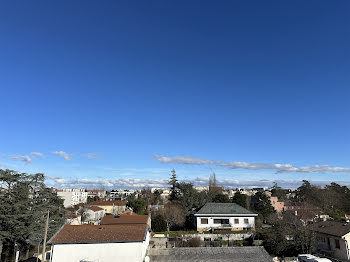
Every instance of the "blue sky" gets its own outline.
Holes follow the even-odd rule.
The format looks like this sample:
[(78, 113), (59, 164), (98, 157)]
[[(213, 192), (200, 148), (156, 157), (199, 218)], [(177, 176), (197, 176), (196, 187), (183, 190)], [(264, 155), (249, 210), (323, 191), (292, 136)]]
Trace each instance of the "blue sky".
[[(0, 168), (9, 168), (24, 172), (43, 172), (52, 178), (51, 182), (60, 185), (70, 184), (95, 187), (102, 184), (106, 187), (156, 185), (148, 181), (164, 181), (173, 167), (181, 180), (201, 181), (213, 172), (228, 185), (260, 185), (262, 180), (272, 181), (276, 180), (292, 184), (303, 179), (315, 181), (350, 181), (349, 163), (350, 147), (350, 31), (350, 1), (201, 1), (4, 1), (0, 5), (0, 120)], [(329, 169), (307, 172), (302, 170), (279, 172), (273, 168), (233, 168), (215, 164), (203, 164), (175, 161), (174, 157), (197, 158), (222, 162), (237, 162), (290, 165), (297, 168), (321, 165), (346, 168), (337, 172)], [(169, 161), (158, 161), (155, 156), (170, 157)], [(34, 155), (30, 152), (39, 152), (44, 156)], [(118, 183), (129, 180), (128, 184)]]

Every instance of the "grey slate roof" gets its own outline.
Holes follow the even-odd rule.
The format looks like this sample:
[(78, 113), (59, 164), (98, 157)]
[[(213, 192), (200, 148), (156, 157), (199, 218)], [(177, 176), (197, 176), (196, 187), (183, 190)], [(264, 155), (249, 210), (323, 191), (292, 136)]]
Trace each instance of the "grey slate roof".
[(331, 221), (323, 221), (310, 225), (309, 228), (313, 231), (334, 236), (341, 237), (349, 233), (350, 233), (350, 223), (341, 222)]
[(228, 261), (235, 262), (271, 262), (272, 259), (263, 247), (257, 246), (255, 247), (203, 247), (183, 248), (179, 248), (157, 249), (153, 248), (149, 249), (148, 254), (150, 261), (158, 262), (173, 261), (178, 261), (183, 262), (188, 261), (195, 262), (199, 261), (204, 262), (216, 262), (220, 261), (224, 262)]
[(198, 215), (204, 214), (209, 215), (213, 214), (232, 215), (230, 214), (235, 215), (239, 214), (242, 215), (242, 214), (247, 215), (257, 215), (237, 204), (233, 203), (207, 203), (195, 214)]

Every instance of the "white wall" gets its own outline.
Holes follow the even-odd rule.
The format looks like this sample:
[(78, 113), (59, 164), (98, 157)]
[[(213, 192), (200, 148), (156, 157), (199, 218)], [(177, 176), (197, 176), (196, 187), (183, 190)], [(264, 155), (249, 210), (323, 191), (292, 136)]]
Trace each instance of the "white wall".
[(63, 199), (64, 201), (64, 206), (65, 208), (68, 207), (72, 206), (72, 192), (67, 192), (63, 191), (65, 192), (57, 192), (57, 195)]
[[(232, 228), (250, 228), (255, 227), (255, 217), (226, 217), (214, 216), (212, 217), (196, 217), (197, 227), (197, 229), (210, 228), (220, 228), (221, 226), (221, 224), (214, 224), (214, 219), (229, 219), (229, 222)], [(208, 224), (201, 224), (201, 218), (209, 219), (208, 220)], [(239, 223), (237, 224), (234, 223), (234, 219), (239, 219)], [(248, 224), (244, 223), (244, 219), (248, 219)]]
[(147, 232), (146, 240), (142, 242), (122, 243), (110, 243), (88, 244), (59, 244), (53, 245), (51, 252), (52, 252), (52, 262), (108, 262), (112, 261), (117, 262), (142, 262), (145, 258), (149, 243), (149, 233)]
[(68, 207), (73, 206), (80, 203), (86, 203), (87, 201), (87, 192), (80, 190), (76, 190), (72, 189), (74, 190), (65, 190), (62, 192), (57, 192), (57, 195), (63, 199), (64, 201), (64, 207)]

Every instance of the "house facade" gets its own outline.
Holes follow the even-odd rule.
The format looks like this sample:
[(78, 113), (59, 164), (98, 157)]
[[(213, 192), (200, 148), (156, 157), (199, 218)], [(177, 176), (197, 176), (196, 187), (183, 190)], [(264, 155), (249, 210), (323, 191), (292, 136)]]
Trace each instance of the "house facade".
[(97, 206), (103, 209), (104, 209), (105, 213), (107, 213), (115, 215), (120, 214), (126, 211), (126, 201), (118, 200), (99, 200), (91, 203), (90, 202), (90, 206)]
[(214, 230), (232, 230), (237, 231), (242, 230), (255, 229), (255, 218), (257, 215), (246, 209), (234, 203), (207, 203), (194, 215), (196, 221), (197, 231), (201, 232), (205, 231)]
[(126, 262), (141, 262), (145, 260), (149, 244), (149, 231), (147, 224), (121, 224), (119, 225), (82, 225), (78, 226), (66, 225), (57, 232), (49, 242), (51, 245), (51, 254), (52, 262), (63, 262), (91, 261), (106, 262), (115, 261)]
[(104, 209), (97, 206), (91, 206), (87, 208), (86, 215), (85, 222), (99, 224), (99, 223), (103, 218), (105, 214), (105, 210)]
[(350, 223), (346, 222), (327, 221), (323, 221), (310, 225), (310, 229), (316, 234), (316, 246), (317, 252), (327, 256), (333, 258), (341, 260), (350, 261), (350, 247), (349, 249), (350, 241)]

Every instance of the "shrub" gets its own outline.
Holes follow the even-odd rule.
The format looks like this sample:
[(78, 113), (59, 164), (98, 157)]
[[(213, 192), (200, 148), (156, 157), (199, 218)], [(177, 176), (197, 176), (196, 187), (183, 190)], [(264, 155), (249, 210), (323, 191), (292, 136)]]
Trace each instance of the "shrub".
[(199, 247), (201, 246), (201, 242), (200, 238), (192, 238), (188, 240), (187, 243), (187, 247)]

